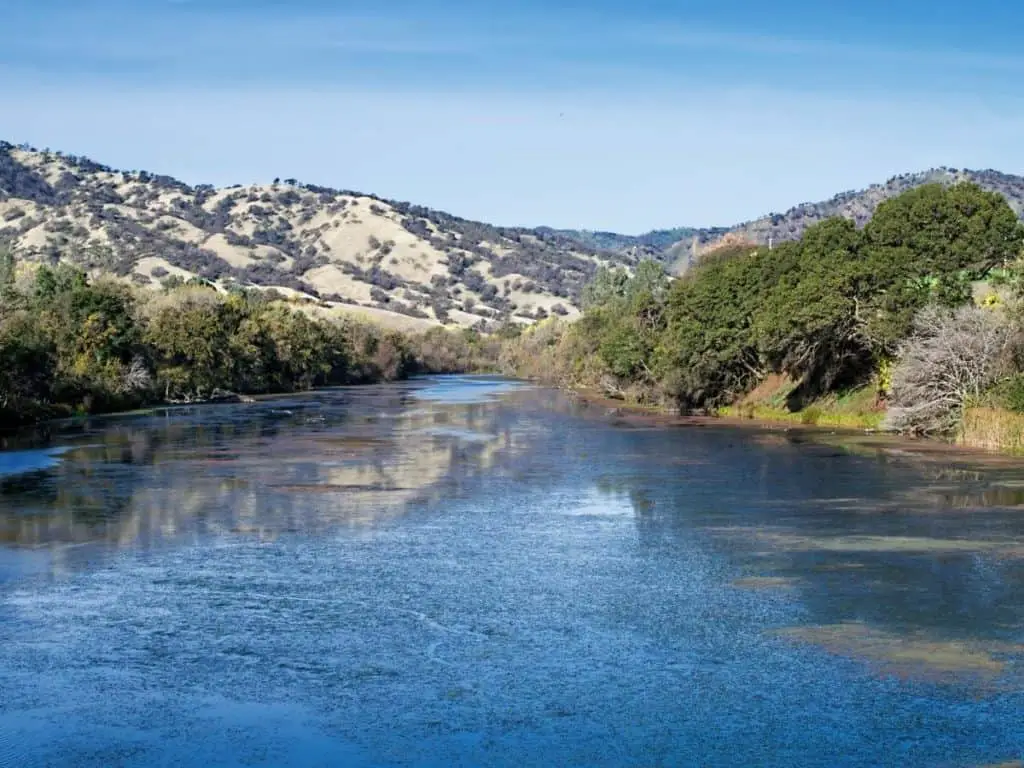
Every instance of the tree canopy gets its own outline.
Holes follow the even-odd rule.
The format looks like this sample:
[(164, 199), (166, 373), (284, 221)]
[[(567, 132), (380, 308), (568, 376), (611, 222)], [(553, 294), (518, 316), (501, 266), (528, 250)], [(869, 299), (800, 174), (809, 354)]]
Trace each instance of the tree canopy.
[(644, 380), (684, 408), (710, 408), (731, 402), (771, 373), (784, 373), (799, 382), (797, 397), (812, 398), (831, 389), (863, 381), (895, 353), (900, 341), (910, 333), (915, 315), (927, 304), (955, 307), (970, 299), (972, 282), (1018, 259), (1024, 239), (1024, 228), (1003, 197), (964, 182), (953, 186), (924, 185), (881, 204), (863, 230), (845, 218), (828, 219), (806, 229), (801, 239), (774, 247), (732, 246), (705, 254), (685, 275), (669, 284), (657, 264), (642, 263), (632, 276), (622, 270), (600, 270), (584, 292), (585, 316), (571, 332), (581, 340), (571, 348), (594, 351), (610, 375), (626, 381)]

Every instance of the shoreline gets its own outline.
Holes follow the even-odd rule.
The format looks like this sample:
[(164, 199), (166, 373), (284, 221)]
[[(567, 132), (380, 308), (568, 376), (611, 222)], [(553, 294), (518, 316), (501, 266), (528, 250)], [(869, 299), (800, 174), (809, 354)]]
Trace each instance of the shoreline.
[(889, 455), (911, 455), (920, 459), (938, 461), (958, 458), (977, 460), (987, 464), (1024, 467), (1024, 457), (1003, 450), (967, 445), (935, 438), (911, 436), (877, 430), (802, 424), (795, 424), (791, 422), (729, 416), (676, 414), (660, 409), (634, 404), (611, 398), (587, 388), (559, 388), (586, 406), (606, 409), (605, 415), (626, 424), (653, 427), (715, 427), (738, 428), (767, 433), (805, 435), (809, 437), (842, 436), (855, 439), (861, 446), (874, 448)]
[[(655, 428), (718, 427), (781, 435), (801, 435), (824, 442), (832, 442), (821, 438), (836, 436), (847, 438), (860, 446), (892, 455), (912, 456), (919, 459), (934, 461), (957, 459), (979, 461), (989, 465), (1024, 466), (1024, 456), (1000, 449), (970, 445), (928, 437), (916, 437), (866, 428), (803, 424), (771, 419), (715, 415), (682, 414), (659, 408), (641, 405), (609, 397), (592, 388), (559, 386), (534, 379), (523, 379), (498, 373), (476, 375), (494, 375), (514, 381), (522, 381), (560, 391), (614, 424)], [(427, 373), (390, 381), (362, 382), (305, 390), (262, 393), (258, 395), (233, 394), (239, 399), (208, 399), (188, 403), (156, 402), (135, 409), (55, 416), (35, 421), (0, 428), (0, 442), (5, 442), (22, 432), (50, 425), (65, 425), (92, 418), (112, 418), (144, 414), (161, 409), (182, 409), (230, 404), (254, 404), (270, 398), (311, 393), (323, 389), (370, 386), (398, 381), (408, 381), (420, 376), (467, 375), (463, 374), (431, 374)]]

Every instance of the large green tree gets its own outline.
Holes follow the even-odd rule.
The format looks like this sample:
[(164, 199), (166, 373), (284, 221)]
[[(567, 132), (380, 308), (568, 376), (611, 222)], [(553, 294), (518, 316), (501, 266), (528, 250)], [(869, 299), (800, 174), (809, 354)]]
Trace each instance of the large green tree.
[(1004, 199), (970, 184), (922, 186), (880, 205), (870, 223), (861, 231), (849, 220), (834, 218), (808, 228), (799, 242), (784, 243), (774, 248), (733, 246), (711, 251), (666, 291), (656, 265), (641, 265), (632, 278), (622, 271), (600, 271), (586, 292), (586, 314), (572, 333), (586, 342), (573, 348), (593, 351), (615, 377), (656, 382), (684, 407), (693, 408), (726, 404), (758, 383), (769, 372), (783, 373), (799, 381), (797, 391), (804, 399), (867, 379), (908, 333), (913, 316), (928, 302), (955, 306), (970, 299), (972, 281), (1020, 256), (1024, 229)]

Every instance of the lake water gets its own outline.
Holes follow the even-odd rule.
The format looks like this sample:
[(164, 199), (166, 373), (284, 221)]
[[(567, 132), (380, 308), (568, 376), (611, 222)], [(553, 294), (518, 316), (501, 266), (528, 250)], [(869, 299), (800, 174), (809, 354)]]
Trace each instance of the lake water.
[(171, 409), (64, 425), (9, 438), (0, 459), (0, 766), (976, 766), (1024, 759), (1024, 464), (949, 453), (918, 455), (896, 442), (829, 434), (720, 426), (657, 427), (632, 424), (548, 390), (486, 378), (449, 377), (268, 399), (255, 404)]

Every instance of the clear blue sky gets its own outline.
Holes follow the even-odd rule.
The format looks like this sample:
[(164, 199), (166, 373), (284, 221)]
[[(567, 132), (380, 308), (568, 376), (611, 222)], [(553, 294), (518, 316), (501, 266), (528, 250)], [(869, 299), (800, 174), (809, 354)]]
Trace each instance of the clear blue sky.
[(0, 137), (87, 155), (114, 166), (168, 173), (192, 182), (241, 183), (288, 177), (411, 201), (498, 224), (549, 225), (637, 232), (655, 227), (725, 225), (937, 164), (1024, 172), (1024, 5), (1007, 0), (808, 2), (786, 0), (525, 2), (257, 0), (13, 0), (3, 5), (0, 37)]

